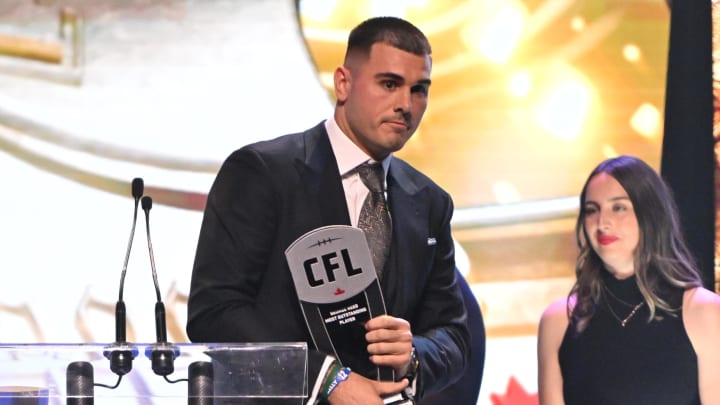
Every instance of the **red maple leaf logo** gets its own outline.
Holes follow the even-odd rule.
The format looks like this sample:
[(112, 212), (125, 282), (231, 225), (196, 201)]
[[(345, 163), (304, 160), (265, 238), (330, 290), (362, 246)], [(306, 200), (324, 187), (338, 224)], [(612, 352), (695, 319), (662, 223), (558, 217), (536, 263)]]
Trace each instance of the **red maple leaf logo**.
[(505, 394), (500, 395), (500, 394), (491, 393), (490, 398), (493, 405), (538, 405), (539, 401), (537, 393), (529, 394), (513, 375), (511, 376), (508, 382)]
[(338, 288), (337, 289), (334, 293), (334, 295), (341, 295), (345, 293), (345, 290)]

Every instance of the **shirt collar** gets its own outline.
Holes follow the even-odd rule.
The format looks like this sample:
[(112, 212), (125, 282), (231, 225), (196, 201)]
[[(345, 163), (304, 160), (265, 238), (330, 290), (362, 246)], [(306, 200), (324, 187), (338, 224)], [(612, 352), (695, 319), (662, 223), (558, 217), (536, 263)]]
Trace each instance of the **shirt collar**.
[[(349, 139), (339, 127), (333, 117), (326, 120), (325, 125), (326, 130), (329, 136), (329, 140), (337, 161), (339, 172), (343, 177), (365, 161), (376, 162)], [(392, 159), (392, 153), (381, 162), (383, 166), (385, 177), (387, 177), (389, 166)]]

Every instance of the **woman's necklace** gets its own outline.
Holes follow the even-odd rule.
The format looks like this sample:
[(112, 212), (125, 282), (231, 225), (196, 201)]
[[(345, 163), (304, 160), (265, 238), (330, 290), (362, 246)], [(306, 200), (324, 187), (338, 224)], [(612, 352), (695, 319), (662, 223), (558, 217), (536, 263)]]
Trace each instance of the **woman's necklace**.
[(629, 321), (630, 321), (640, 308), (644, 305), (644, 301), (642, 301), (636, 305), (630, 304), (614, 295), (607, 287), (608, 286), (604, 285), (604, 291), (607, 291), (608, 295), (620, 303), (628, 307), (632, 308), (631, 312), (623, 319), (618, 316), (610, 304), (609, 300), (606, 299), (608, 309), (613, 316), (621, 325), (624, 328)]

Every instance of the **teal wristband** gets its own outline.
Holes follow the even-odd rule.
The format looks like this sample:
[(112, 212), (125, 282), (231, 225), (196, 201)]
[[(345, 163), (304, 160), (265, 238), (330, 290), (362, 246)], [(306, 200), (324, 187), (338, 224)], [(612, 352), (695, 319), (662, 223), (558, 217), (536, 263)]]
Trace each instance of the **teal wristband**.
[(333, 383), (336, 375), (342, 369), (342, 365), (336, 361), (332, 363), (329, 369), (326, 373), (325, 378), (321, 387), (319, 395), (327, 400), (327, 396), (325, 394), (328, 390), (329, 386)]
[(335, 375), (333, 380), (325, 391), (324, 394), (325, 398), (328, 398), (337, 386), (348, 379), (351, 372), (351, 369), (348, 367), (344, 367), (339, 370)]

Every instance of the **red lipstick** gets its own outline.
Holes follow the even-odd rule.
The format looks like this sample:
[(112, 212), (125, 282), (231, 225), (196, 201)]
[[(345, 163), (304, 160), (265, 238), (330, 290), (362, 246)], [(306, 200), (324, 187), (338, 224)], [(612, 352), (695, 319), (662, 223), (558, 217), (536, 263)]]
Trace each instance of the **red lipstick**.
[(602, 245), (608, 245), (618, 240), (618, 237), (609, 235), (598, 235), (598, 242)]

